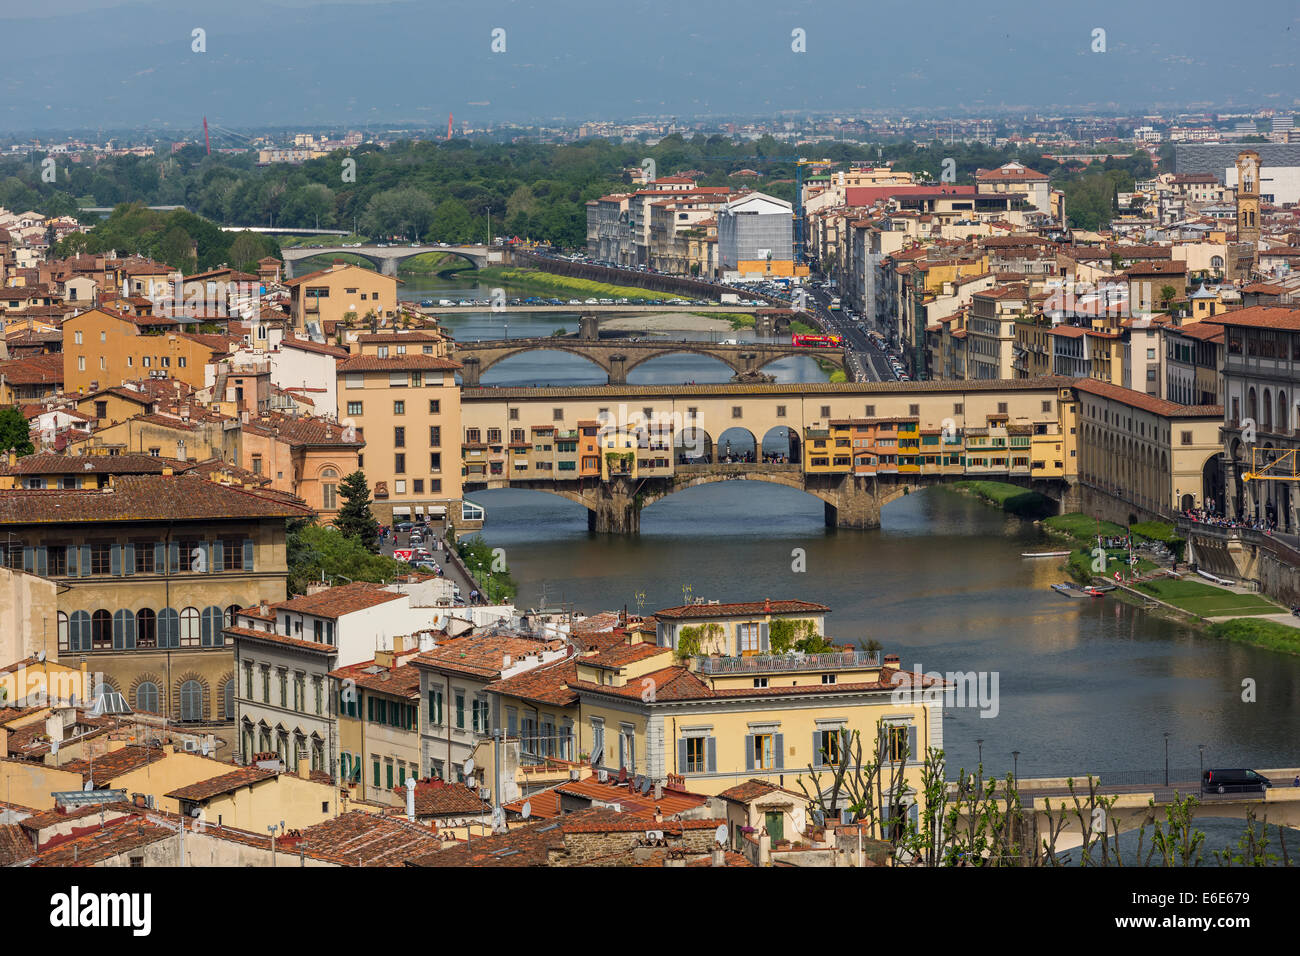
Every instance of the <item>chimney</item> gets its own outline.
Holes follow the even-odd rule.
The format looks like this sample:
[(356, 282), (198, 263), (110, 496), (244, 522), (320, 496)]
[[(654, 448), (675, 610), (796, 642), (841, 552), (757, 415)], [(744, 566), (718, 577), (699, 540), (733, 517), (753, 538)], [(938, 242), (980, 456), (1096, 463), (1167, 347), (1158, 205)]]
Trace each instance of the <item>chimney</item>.
[(712, 850), (711, 861), (711, 866), (716, 867), (722, 867), (726, 865), (725, 851), (721, 846), (717, 846)]
[(311, 772), (311, 763), (310, 758), (305, 757), (298, 760), (297, 771), (297, 776), (303, 780), (309, 780)]
[(901, 666), (901, 657), (897, 654), (886, 654), (883, 658), (883, 665), (887, 667), (892, 667), (898, 670)]
[(262, 598), (259, 603), (259, 612), (262, 617), (268, 616), (269, 612), (269, 605), (266, 599)]
[(399, 635), (392, 638), (392, 650), (395, 660), (398, 655), (404, 652), (406, 645), (406, 636)]
[(416, 782), (414, 777), (408, 777), (406, 781), (406, 814), (408, 822), (415, 823), (415, 798)]

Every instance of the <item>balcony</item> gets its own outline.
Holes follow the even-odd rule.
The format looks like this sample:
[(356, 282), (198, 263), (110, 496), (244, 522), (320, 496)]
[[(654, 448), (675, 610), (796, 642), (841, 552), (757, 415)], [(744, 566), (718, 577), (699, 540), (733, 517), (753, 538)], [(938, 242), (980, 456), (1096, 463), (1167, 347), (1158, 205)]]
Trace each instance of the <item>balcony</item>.
[(846, 651), (814, 654), (803, 654), (796, 652), (785, 655), (729, 656), (699, 656), (695, 658), (697, 673), (714, 675), (804, 672), (880, 667), (880, 657), (861, 651)]

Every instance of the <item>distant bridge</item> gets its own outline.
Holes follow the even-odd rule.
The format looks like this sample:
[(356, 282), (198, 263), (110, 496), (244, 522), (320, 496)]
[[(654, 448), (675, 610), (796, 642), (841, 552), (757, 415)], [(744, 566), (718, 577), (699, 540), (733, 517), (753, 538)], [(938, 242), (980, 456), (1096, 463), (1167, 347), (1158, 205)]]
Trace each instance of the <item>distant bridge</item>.
[(319, 256), (353, 255), (369, 260), (383, 275), (396, 276), (400, 263), (415, 256), (430, 253), (443, 253), (457, 256), (471, 262), (476, 269), (489, 265), (506, 264), (509, 260), (509, 253), (505, 249), (479, 245), (442, 246), (430, 245), (387, 246), (375, 245), (349, 246), (337, 245), (314, 248), (298, 247), (282, 250), (287, 277), (292, 277), (294, 262)]
[(272, 235), (317, 235), (342, 236), (350, 234), (345, 230), (336, 230), (312, 228), (241, 226), (220, 226), (221, 231), (228, 232), (249, 232)]
[(666, 341), (589, 340), (564, 336), (477, 341), (457, 343), (454, 359), (462, 364), (462, 384), (467, 387), (479, 386), (483, 372), (504, 360), (520, 353), (545, 350), (567, 352), (587, 359), (605, 372), (611, 385), (626, 385), (628, 373), (645, 362), (669, 354), (685, 353), (702, 355), (717, 359), (739, 374), (757, 372), (769, 363), (792, 356), (802, 355), (825, 361), (842, 370), (847, 368), (844, 350), (755, 342), (733, 345), (690, 340)]
[[(1056, 829), (1054, 848), (1057, 854), (1082, 847), (1084, 831), (1090, 831), (1090, 841), (1101, 842), (1100, 824), (1104, 822), (1106, 833), (1112, 839), (1117, 828), (1121, 834), (1146, 827), (1149, 833), (1156, 819), (1166, 826), (1165, 809), (1177, 800), (1192, 796), (1198, 801), (1191, 814), (1195, 818), (1244, 818), (1253, 810), (1257, 820), (1284, 827), (1300, 827), (1300, 789), (1289, 785), (1298, 771), (1294, 767), (1258, 771), (1276, 784), (1265, 792), (1202, 794), (1196, 769), (1170, 777), (1168, 783), (1127, 783), (1129, 774), (1093, 774), (1098, 782), (1097, 796), (1116, 800), (1108, 812), (1094, 816), (1089, 807), (1089, 789), (1087, 774), (1073, 775), (1073, 793), (1066, 778), (1017, 778), (1016, 787), (1026, 815), (1027, 829), (1020, 837), (1042, 852), (1044, 843)], [(968, 814), (959, 813), (958, 830), (966, 827)], [(1075, 810), (1076, 797), (1082, 812), (1082, 822)], [(1158, 772), (1140, 775), (1149, 778), (1158, 777)]]

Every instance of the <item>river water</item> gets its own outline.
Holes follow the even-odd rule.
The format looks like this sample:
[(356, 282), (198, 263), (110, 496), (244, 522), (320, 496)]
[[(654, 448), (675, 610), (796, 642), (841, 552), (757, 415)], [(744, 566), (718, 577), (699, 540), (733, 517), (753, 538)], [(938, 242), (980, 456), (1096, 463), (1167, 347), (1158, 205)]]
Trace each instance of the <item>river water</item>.
[[(1129, 770), (1162, 771), (1167, 731), (1170, 767), (1197, 769), (1203, 743), (1205, 767), (1286, 767), (1300, 764), (1293, 732), (1300, 709), (1300, 659), (1223, 642), (1110, 598), (1071, 601), (1048, 588), (1065, 577), (1055, 559), (1021, 559), (1020, 552), (1060, 548), (1037, 527), (944, 488), (901, 498), (884, 509), (880, 530), (856, 531), (825, 529), (821, 501), (794, 489), (739, 480), (682, 491), (645, 509), (638, 538), (590, 534), (582, 507), (542, 492), (499, 490), (472, 494), (489, 512), (483, 538), (503, 550), (520, 588), (520, 606), (567, 602), (587, 612), (626, 607), (633, 612), (680, 604), (685, 596), (726, 601), (799, 598), (827, 604), (827, 636), (837, 642), (878, 641), (910, 667), (942, 672), (981, 672), (989, 691), (995, 674), (998, 693), (983, 706), (950, 709), (944, 737), (950, 769), (975, 767), (981, 746), (986, 773), (1032, 776)], [(483, 377), (494, 384), (599, 382), (576, 357), (548, 353), (504, 362)], [(548, 334), (556, 327), (577, 328), (575, 317), (508, 315), (453, 316), (445, 323), (461, 339), (499, 337), (507, 320), (511, 335)], [(725, 381), (729, 373), (702, 357), (674, 356), (655, 361), (646, 371), (654, 382)], [(488, 297), (488, 290), (442, 280), (408, 279), (402, 297), (419, 299), (449, 290), (458, 296)], [(811, 362), (812, 369), (789, 368), (790, 380), (825, 380)], [(1243, 681), (1255, 682), (1254, 702), (1243, 701)], [(792, 570), (801, 550), (805, 571)]]

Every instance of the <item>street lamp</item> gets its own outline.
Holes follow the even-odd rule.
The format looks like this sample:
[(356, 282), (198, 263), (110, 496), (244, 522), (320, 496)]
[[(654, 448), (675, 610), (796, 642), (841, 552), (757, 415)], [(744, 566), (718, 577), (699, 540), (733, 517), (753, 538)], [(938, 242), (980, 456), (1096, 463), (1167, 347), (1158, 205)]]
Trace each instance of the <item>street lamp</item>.
[(1200, 771), (1203, 777), (1204, 767), (1204, 756), (1205, 744), (1198, 744), (1198, 748), (1200, 764)]
[(1018, 787), (1018, 758), (1021, 752), (1017, 750), (1012, 752), (1013, 760), (1013, 781)]
[(1164, 781), (1166, 788), (1169, 784), (1169, 772), (1168, 745), (1170, 732), (1164, 732), (1163, 734), (1165, 747), (1165, 779)]
[(984, 740), (983, 738), (979, 738), (976, 740), (979, 753), (978, 763), (982, 768), (982, 747)]

